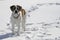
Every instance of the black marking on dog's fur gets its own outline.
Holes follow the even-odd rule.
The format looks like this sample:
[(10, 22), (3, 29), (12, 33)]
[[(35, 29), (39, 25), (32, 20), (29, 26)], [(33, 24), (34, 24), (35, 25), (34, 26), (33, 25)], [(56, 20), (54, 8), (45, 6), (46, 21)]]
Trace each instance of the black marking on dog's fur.
[(14, 5), (10, 7), (11, 11), (14, 11), (16, 9), (15, 5)]
[(21, 6), (17, 5), (17, 10), (21, 11), (20, 10), (23, 8)]
[[(16, 6), (14, 5), (13, 4), (10, 8), (12, 12), (13, 11), (16, 9)], [(21, 6), (17, 5), (17, 11), (18, 9), (19, 11), (23, 8)]]

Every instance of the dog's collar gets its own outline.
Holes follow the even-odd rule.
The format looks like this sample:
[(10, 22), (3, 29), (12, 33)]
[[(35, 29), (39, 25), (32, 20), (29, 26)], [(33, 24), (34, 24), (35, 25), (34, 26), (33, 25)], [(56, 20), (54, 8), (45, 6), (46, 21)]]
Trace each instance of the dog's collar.
[(12, 16), (16, 19), (19, 18), (20, 14), (19, 13), (17, 17)]

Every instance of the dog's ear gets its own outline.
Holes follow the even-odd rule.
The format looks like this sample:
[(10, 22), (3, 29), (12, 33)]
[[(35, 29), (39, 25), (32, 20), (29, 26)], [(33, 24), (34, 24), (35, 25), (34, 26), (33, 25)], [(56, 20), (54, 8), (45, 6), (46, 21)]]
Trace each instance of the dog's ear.
[(10, 6), (11, 11), (14, 11), (16, 7), (14, 6), (16, 5), (11, 5), (13, 6)]
[(18, 5), (17, 4), (17, 8), (20, 12), (21, 11), (22, 7)]

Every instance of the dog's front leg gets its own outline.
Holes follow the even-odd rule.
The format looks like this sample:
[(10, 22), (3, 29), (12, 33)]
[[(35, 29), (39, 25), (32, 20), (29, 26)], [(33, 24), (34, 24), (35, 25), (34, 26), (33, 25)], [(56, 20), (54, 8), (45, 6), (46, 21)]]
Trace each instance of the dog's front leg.
[(13, 36), (15, 33), (14, 28), (15, 30), (14, 24), (12, 24), (12, 32)]
[(17, 32), (18, 37), (20, 34), (20, 24), (17, 24), (18, 27)]

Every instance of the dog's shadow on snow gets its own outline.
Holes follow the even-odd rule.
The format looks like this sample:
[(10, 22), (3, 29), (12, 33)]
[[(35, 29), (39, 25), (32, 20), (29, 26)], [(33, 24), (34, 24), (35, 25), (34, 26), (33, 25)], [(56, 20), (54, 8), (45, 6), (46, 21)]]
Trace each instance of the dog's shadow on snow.
[(0, 35), (0, 40), (11, 37), (13, 37), (13, 34), (11, 33), (5, 33), (7, 34)]

